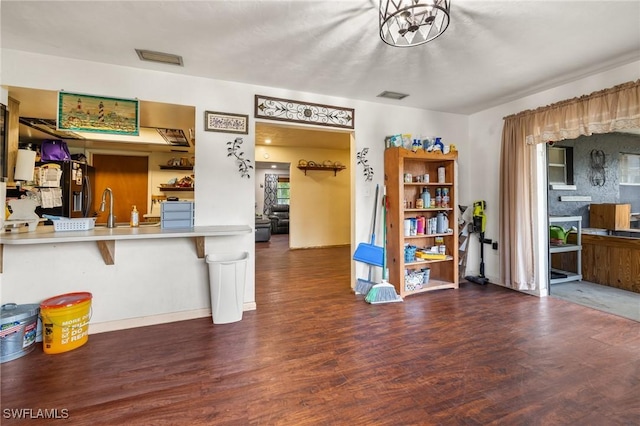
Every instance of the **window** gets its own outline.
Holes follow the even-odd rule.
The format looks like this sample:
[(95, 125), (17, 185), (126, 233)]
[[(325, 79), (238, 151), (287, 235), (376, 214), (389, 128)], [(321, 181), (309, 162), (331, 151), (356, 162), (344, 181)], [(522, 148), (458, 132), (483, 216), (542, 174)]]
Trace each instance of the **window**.
[(619, 173), (620, 184), (622, 185), (626, 184), (633, 185), (640, 185), (640, 154), (629, 154), (623, 153), (620, 154)]
[(551, 186), (553, 184), (568, 185), (573, 185), (573, 147), (554, 147), (548, 146), (548, 182)]
[(277, 199), (276, 204), (290, 204), (290, 186), (289, 177), (278, 177), (277, 189), (276, 196)]

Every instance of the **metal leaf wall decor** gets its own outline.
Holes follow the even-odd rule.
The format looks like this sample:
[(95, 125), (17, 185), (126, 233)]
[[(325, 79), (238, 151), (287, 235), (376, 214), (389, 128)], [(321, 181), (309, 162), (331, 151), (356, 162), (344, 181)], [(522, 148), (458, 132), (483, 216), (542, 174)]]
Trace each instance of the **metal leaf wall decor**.
[(228, 154), (226, 155), (229, 157), (233, 156), (236, 160), (241, 177), (250, 178), (249, 170), (255, 168), (250, 164), (251, 160), (243, 158), (245, 152), (240, 151), (243, 140), (240, 136), (233, 141), (226, 142), (228, 146), (227, 150)]
[(605, 160), (605, 153), (601, 150), (595, 150), (595, 149), (590, 152), (590, 165), (589, 178), (592, 186), (604, 186), (606, 181)]
[(366, 158), (367, 153), (368, 155), (369, 148), (364, 148), (363, 150), (357, 153), (357, 160), (358, 158), (357, 164), (362, 164), (364, 168), (363, 172), (365, 177), (365, 181), (371, 181), (373, 178), (374, 172), (372, 167), (368, 164), (368, 160)]

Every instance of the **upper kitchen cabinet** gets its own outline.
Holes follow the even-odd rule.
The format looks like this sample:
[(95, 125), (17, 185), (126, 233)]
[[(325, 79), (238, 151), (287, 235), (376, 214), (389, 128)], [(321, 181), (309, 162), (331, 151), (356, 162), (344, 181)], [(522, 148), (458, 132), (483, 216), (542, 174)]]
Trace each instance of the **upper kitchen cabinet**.
[(44, 139), (64, 139), (71, 148), (131, 151), (154, 151), (165, 152), (176, 151), (194, 153), (195, 107), (146, 101), (141, 100), (139, 104), (139, 118), (140, 132), (139, 136), (131, 136), (56, 130), (56, 123), (59, 92), (26, 88), (9, 87), (9, 97), (19, 102), (19, 115), (20, 119), (19, 134), (20, 143), (39, 142)]

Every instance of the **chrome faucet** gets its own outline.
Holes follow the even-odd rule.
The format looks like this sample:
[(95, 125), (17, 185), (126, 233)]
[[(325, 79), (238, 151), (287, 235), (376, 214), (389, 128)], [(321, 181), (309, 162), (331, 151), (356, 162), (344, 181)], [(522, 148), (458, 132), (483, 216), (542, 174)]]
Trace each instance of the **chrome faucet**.
[(100, 208), (100, 211), (103, 212), (105, 211), (105, 207), (106, 195), (108, 192), (110, 201), (109, 206), (109, 211), (107, 221), (107, 228), (115, 228), (115, 217), (113, 214), (113, 194), (111, 188), (107, 187), (103, 192), (102, 197)]

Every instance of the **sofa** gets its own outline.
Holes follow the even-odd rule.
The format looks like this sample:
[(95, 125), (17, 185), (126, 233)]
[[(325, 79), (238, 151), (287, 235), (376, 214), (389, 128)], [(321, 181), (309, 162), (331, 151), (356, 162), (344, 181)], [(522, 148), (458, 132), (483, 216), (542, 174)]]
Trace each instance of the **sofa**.
[(271, 207), (270, 212), (268, 216), (271, 222), (271, 234), (289, 234), (289, 205), (283, 204), (276, 204)]
[(255, 242), (267, 242), (270, 240), (271, 232), (271, 223), (270, 219), (263, 219), (260, 217), (256, 217), (255, 222)]

